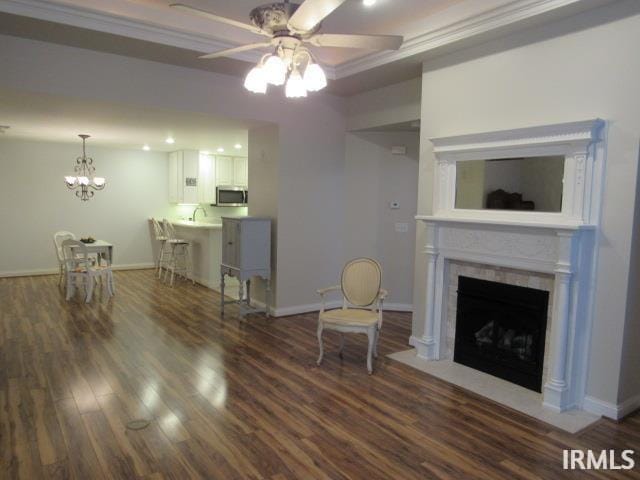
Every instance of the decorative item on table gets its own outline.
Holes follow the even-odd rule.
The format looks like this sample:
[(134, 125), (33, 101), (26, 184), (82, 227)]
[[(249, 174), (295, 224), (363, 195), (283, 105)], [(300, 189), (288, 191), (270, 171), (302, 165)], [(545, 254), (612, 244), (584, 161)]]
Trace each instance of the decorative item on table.
[(91, 244), (96, 242), (96, 239), (90, 236), (89, 237), (83, 238), (80, 239), (80, 241), (86, 244)]

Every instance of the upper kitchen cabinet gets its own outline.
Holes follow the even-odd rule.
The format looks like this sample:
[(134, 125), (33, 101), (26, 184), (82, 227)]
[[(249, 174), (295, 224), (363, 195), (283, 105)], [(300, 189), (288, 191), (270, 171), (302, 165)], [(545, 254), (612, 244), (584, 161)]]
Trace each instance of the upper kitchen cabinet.
[(216, 166), (215, 170), (216, 176), (216, 186), (248, 186), (248, 165), (247, 158), (241, 157), (217, 156), (216, 159)]
[(229, 186), (234, 185), (234, 171), (233, 158), (225, 156), (216, 156), (215, 163), (216, 185), (219, 186)]
[(198, 181), (199, 185), (198, 190), (198, 195), (199, 203), (213, 204), (216, 203), (216, 164), (215, 159), (212, 155), (201, 153), (199, 159), (199, 177)]
[(200, 167), (199, 156), (199, 152), (194, 150), (186, 150), (182, 151), (172, 152), (169, 155), (169, 203), (179, 203), (194, 204), (199, 203), (198, 184), (198, 180)]
[(233, 157), (234, 180), (234, 184), (238, 186), (248, 186), (248, 159), (243, 157)]

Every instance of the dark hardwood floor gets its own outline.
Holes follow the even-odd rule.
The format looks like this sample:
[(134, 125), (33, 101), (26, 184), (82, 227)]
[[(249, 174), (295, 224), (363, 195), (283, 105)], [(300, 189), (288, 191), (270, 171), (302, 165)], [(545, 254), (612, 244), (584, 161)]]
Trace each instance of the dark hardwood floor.
[[(241, 322), (232, 306), (224, 321), (218, 316), (219, 296), (204, 288), (181, 282), (173, 289), (156, 281), (151, 271), (116, 272), (117, 295), (111, 300), (98, 294), (91, 305), (65, 301), (53, 276), (0, 279), (0, 450), (3, 478), (150, 479), (174, 478), (379, 479), (479, 478), (483, 479), (640, 478), (640, 466), (632, 471), (563, 472), (563, 448), (634, 449), (636, 463), (640, 462), (640, 415), (635, 414), (620, 424), (605, 420), (573, 436), (386, 358), (385, 354), (406, 349), (411, 326), (409, 314), (386, 313), (374, 375), (366, 375), (364, 336), (348, 336), (344, 361), (337, 356), (337, 336), (328, 331), (324, 366), (316, 367), (315, 313), (277, 319), (252, 316)], [(140, 418), (152, 421), (144, 430), (129, 430), (126, 423)]]

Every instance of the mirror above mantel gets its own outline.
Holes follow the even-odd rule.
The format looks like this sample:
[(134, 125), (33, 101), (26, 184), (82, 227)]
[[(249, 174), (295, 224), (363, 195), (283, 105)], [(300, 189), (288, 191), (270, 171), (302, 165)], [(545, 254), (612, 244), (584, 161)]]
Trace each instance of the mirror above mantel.
[(458, 162), (456, 170), (456, 194), (454, 207), (458, 209), (481, 210), (498, 210), (552, 212), (561, 212), (562, 202), (564, 167), (565, 157), (558, 155), (537, 157), (476, 160)]
[(535, 222), (563, 225), (595, 225), (598, 221), (604, 156), (601, 133), (604, 122), (598, 119), (585, 121), (432, 139), (435, 157), (433, 216), (448, 219), (475, 220), (507, 222)]

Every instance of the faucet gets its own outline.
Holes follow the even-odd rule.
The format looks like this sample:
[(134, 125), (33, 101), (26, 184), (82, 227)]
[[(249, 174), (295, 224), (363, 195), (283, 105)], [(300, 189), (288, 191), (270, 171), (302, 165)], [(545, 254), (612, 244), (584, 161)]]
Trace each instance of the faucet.
[(195, 222), (196, 220), (196, 214), (198, 210), (202, 210), (204, 214), (205, 218), (207, 215), (206, 211), (203, 206), (198, 205), (194, 210), (192, 216), (192, 221)]

